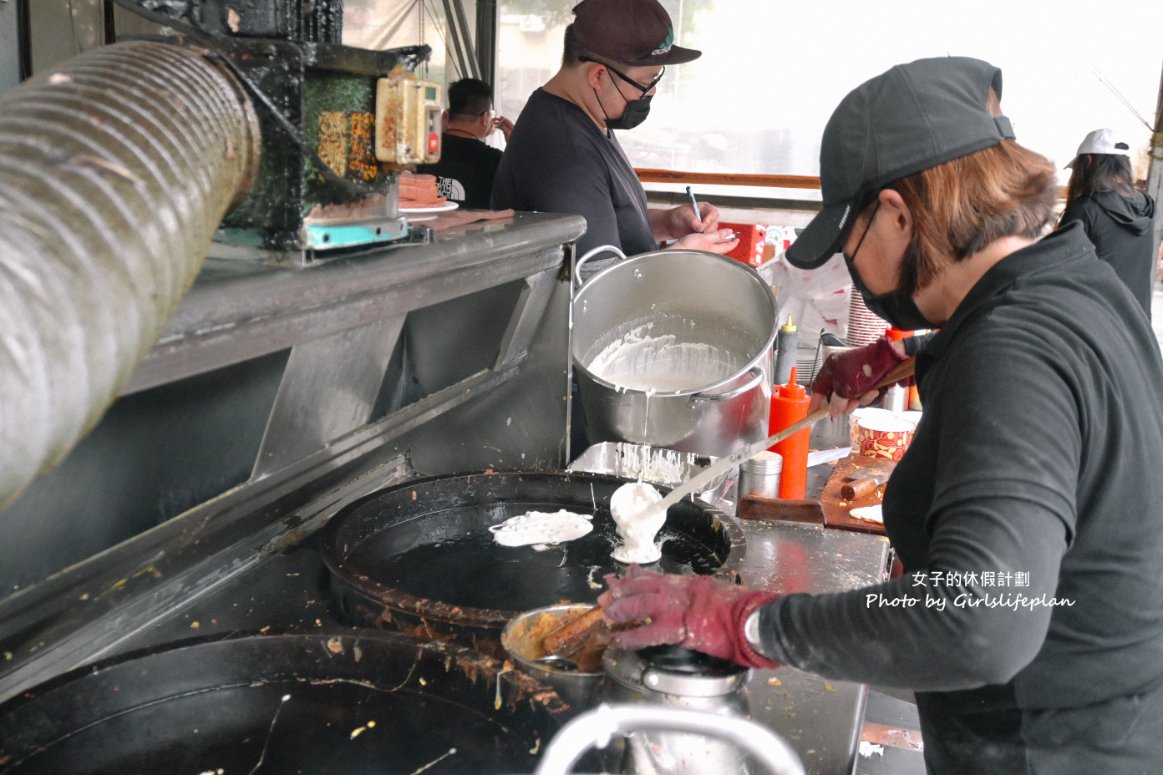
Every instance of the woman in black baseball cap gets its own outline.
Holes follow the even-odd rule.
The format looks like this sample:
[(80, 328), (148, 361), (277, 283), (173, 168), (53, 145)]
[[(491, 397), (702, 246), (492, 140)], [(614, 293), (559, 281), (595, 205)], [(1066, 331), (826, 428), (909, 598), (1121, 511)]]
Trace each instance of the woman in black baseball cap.
[[(1001, 72), (982, 60), (943, 57), (901, 65), (863, 84), (846, 97), (827, 124), (820, 157), (824, 208), (788, 253), (792, 264), (810, 269), (840, 251), (871, 308), (900, 328), (940, 327), (916, 357), (916, 374), (925, 410), (913, 441), (891, 476), (883, 501), (884, 525), (906, 572), (880, 585), (840, 594), (812, 595), (761, 591), (632, 569), (623, 580), (611, 578), (601, 601), (613, 621), (646, 623), (619, 635), (622, 646), (677, 643), (755, 667), (790, 665), (831, 678), (910, 689), (915, 692), (930, 773), (1157, 773), (1163, 760), (1163, 475), (1163, 361), (1146, 317), (1077, 225), (1048, 234), (1057, 185), (1051, 162), (1017, 144), (1000, 110)], [(864, 347), (852, 353), (826, 386), (844, 409), (859, 401), (897, 356)]]

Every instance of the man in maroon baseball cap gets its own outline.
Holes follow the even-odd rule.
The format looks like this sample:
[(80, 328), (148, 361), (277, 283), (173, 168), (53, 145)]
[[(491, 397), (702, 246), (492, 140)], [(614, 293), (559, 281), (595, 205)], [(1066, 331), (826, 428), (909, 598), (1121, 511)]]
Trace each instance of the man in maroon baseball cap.
[[(511, 134), (493, 185), (491, 207), (583, 215), (588, 228), (576, 245), (579, 257), (597, 247), (612, 246), (628, 256), (654, 250), (663, 242), (668, 247), (726, 253), (738, 244), (730, 229), (718, 229), (718, 209), (706, 203), (663, 210), (648, 210), (645, 193), (613, 130), (630, 130), (646, 119), (653, 98), (668, 66), (696, 60), (702, 52), (676, 45), (672, 20), (658, 0), (585, 0), (572, 9), (576, 20), (565, 30), (562, 68), (530, 97)], [(584, 278), (616, 260), (617, 254), (609, 251), (584, 264)]]
[(618, 63), (637, 66), (653, 67), (690, 62), (701, 56), (701, 51), (674, 46), (674, 35), (670, 17), (664, 8), (655, 0), (586, 0), (574, 8), (575, 17), (574, 30), (579, 42), (593, 53)]

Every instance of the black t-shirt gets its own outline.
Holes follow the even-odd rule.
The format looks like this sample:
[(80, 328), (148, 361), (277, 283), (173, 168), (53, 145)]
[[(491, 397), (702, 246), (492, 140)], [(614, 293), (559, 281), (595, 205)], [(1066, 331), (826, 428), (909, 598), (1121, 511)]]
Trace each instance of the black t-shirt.
[(417, 166), (417, 172), (436, 175), (440, 195), (469, 209), (489, 209), (490, 197), (495, 175), (503, 155), (500, 150), (488, 146), (480, 140), (452, 135), (445, 133), (442, 137), (441, 160), (434, 164)]
[[(914, 439), (889, 481), (883, 502), (885, 529), (907, 572), (879, 586), (835, 595), (791, 595), (775, 601), (760, 613), (764, 648), (775, 660), (829, 677), (916, 689), (925, 739), (969, 741), (945, 758), (967, 757), (945, 771), (973, 772), (987, 751), (1015, 747), (1010, 761), (1023, 762), (1037, 709), (1075, 709), (1142, 692), (1163, 681), (1163, 365), (1153, 331), (1109, 265), (1099, 262), (1081, 228), (1073, 225), (1009, 256), (987, 272), (917, 358), (917, 375), (924, 411)], [(1160, 744), (1150, 731), (1120, 730), (1120, 746), (1150, 751)], [(998, 766), (990, 772), (1022, 771)]]
[(1154, 201), (1144, 193), (1136, 191), (1129, 198), (1112, 191), (1078, 198), (1069, 202), (1060, 221), (1063, 226), (1077, 220), (1081, 222), (1088, 237), (1095, 246), (1098, 258), (1112, 265), (1118, 275), (1134, 295), (1150, 318), (1151, 312), (1154, 261), (1152, 227), (1154, 212)]
[[(579, 256), (600, 245), (613, 245), (630, 255), (657, 249), (649, 219), (645, 192), (615, 137), (602, 132), (579, 107), (539, 88), (531, 96), (516, 122), (496, 177), (491, 201), (494, 208), (575, 214), (585, 217), (587, 229), (576, 245)], [(586, 264), (585, 276), (611, 261), (597, 257)]]

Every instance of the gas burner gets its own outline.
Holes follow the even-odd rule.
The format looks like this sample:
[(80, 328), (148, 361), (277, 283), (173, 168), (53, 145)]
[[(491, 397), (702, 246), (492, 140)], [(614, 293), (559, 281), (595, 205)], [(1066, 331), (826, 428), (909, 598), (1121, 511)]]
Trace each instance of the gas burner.
[(663, 645), (645, 648), (637, 652), (639, 658), (650, 668), (686, 675), (696, 675), (710, 678), (715, 677), (727, 677), (746, 671), (746, 669), (728, 661), (675, 645)]

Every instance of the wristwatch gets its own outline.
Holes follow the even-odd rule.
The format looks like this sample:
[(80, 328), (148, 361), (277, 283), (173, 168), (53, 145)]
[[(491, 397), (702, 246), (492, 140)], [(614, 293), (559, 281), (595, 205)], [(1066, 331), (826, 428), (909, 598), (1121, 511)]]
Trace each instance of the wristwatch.
[(760, 635), (760, 613), (763, 607), (760, 607), (751, 612), (745, 620), (744, 629), (744, 634), (747, 641), (753, 650), (762, 655), (766, 656), (762, 647)]

